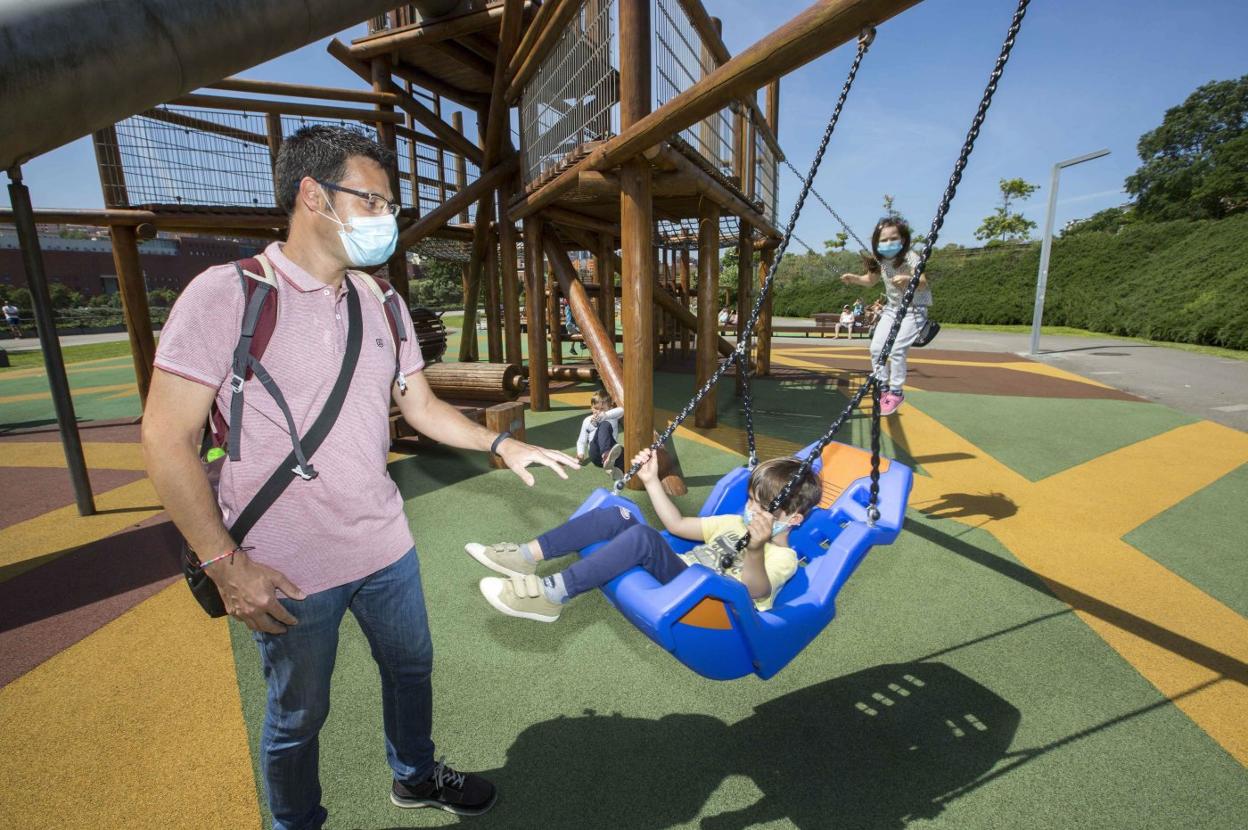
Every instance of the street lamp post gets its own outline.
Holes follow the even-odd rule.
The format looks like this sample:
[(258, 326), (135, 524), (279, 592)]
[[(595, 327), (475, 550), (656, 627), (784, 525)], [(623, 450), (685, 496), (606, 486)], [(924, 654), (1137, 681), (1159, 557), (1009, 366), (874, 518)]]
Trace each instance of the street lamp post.
[(1108, 155), (1110, 151), (1106, 148), (1098, 151), (1056, 163), (1052, 170), (1051, 183), (1037, 282), (1030, 343), (1030, 355), (1038, 355), (1040, 333), (1045, 297), (1056, 209), (1060, 171), (1065, 168)]

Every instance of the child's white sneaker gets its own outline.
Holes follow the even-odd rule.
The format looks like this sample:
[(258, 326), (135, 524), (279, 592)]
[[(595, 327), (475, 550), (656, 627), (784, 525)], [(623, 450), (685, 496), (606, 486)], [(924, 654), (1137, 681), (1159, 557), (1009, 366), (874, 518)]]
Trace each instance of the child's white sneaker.
[(562, 610), (562, 605), (551, 601), (547, 598), (540, 579), (535, 574), (504, 579), (496, 577), (486, 577), (479, 582), (479, 589), (486, 600), (496, 609), (505, 615), (547, 623), (557, 621)]
[(507, 576), (524, 576), (536, 573), (536, 563), (525, 558), (518, 545), (511, 543), (500, 543), (488, 546), (472, 542), (465, 546), (466, 552), (479, 562), (492, 570)]

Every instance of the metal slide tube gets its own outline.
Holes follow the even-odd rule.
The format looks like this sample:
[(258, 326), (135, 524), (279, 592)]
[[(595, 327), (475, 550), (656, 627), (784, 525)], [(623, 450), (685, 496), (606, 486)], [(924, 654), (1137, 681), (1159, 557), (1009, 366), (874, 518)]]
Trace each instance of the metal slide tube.
[[(193, 0), (145, 0), (141, 3), (112, 0), (0, 0), (0, 107), (5, 123), (0, 133), (0, 169), (6, 169), (122, 119), (333, 34), (396, 6), (395, 0)], [(447, 12), (448, 0), (424, 0), (413, 4), (431, 16)]]

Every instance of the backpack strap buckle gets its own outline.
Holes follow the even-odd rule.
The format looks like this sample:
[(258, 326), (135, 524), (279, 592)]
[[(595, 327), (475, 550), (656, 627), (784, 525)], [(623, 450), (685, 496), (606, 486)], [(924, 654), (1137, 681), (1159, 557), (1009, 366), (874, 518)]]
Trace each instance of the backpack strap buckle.
[(297, 464), (292, 468), (292, 472), (300, 478), (306, 481), (309, 481), (317, 477), (320, 474), (314, 469), (310, 463), (305, 464)]
[(233, 393), (242, 393), (244, 386), (244, 377), (236, 373), (232, 375), (230, 382), (230, 387)]

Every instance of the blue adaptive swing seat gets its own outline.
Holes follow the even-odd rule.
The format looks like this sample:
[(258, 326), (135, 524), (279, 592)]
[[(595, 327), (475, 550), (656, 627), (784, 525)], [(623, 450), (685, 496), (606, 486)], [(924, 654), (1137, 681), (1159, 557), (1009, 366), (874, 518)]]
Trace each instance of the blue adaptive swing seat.
[[(757, 612), (743, 583), (696, 564), (664, 586), (641, 567), (631, 569), (601, 588), (609, 601), (637, 628), (695, 672), (710, 679), (728, 680), (754, 673), (764, 680), (774, 675), (816, 637), (835, 615), (834, 597), (872, 546), (892, 543), (900, 533), (912, 480), (912, 470), (894, 461), (880, 472), (878, 508), (881, 516), (872, 528), (867, 521), (870, 477), (862, 477), (864, 450), (831, 442), (811, 468), (821, 474), (823, 463), (831, 457), (839, 470), (843, 458), (855, 477), (840, 489), (821, 475), (826, 498), (790, 534), (790, 543), (799, 557), (799, 569), (777, 596), (772, 610)], [(702, 516), (742, 513), (748, 497), (749, 468), (740, 466), (721, 478), (698, 515)], [(599, 488), (580, 507), (573, 516), (598, 508), (614, 506), (634, 507), (633, 502)], [(676, 552), (685, 552), (697, 544), (661, 531)], [(599, 544), (581, 551), (581, 556), (592, 556)], [(814, 447), (813, 443), (796, 455), (804, 459)]]

